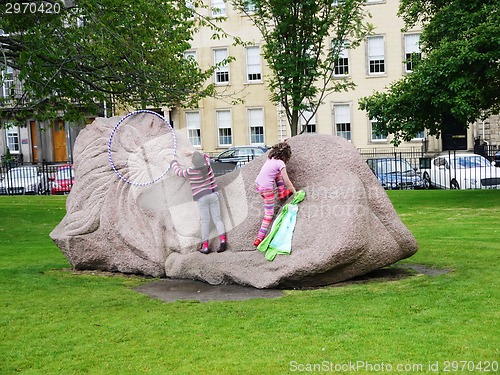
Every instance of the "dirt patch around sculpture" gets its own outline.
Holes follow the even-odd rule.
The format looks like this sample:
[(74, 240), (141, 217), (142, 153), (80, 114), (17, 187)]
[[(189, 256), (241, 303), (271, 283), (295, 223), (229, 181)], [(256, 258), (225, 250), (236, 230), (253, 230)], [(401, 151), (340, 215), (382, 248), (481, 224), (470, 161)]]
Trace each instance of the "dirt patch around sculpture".
[[(237, 301), (261, 298), (270, 299), (282, 297), (287, 289), (262, 289), (234, 284), (224, 285), (211, 285), (200, 281), (181, 279), (162, 278), (153, 280), (134, 289), (138, 292), (146, 295), (152, 298), (161, 300), (165, 302), (186, 301), (196, 301), (200, 302), (215, 301)], [(356, 277), (350, 280), (320, 287), (312, 287), (296, 288), (292, 290), (309, 290), (330, 287), (342, 287), (348, 285), (363, 283), (384, 282), (400, 280), (406, 278), (420, 275), (433, 276), (439, 276), (451, 272), (451, 269), (439, 269), (420, 264), (398, 264), (370, 272), (363, 276)], [(84, 270), (62, 269), (74, 274), (104, 276), (109, 277), (137, 277), (144, 278), (144, 276), (114, 272), (91, 270)]]
[(159, 299), (166, 302), (172, 302), (182, 300), (193, 300), (201, 302), (214, 301), (245, 300), (259, 298), (280, 298), (283, 294), (283, 290), (273, 289), (260, 289), (233, 284), (215, 286), (199, 281), (179, 279), (160, 279), (135, 288), (135, 290), (156, 299)]
[[(177, 279), (160, 279), (140, 286), (134, 289), (153, 298), (168, 302), (173, 302), (181, 300), (192, 300), (202, 302), (212, 301), (245, 300), (259, 298), (278, 298), (283, 296), (285, 289), (260, 289), (233, 284), (227, 285), (210, 285), (200, 281)], [(452, 271), (448, 269), (437, 269), (418, 264), (403, 264), (373, 271), (363, 276), (357, 277), (347, 281), (325, 286), (324, 287), (341, 287), (347, 285), (358, 283), (393, 281), (419, 275), (438, 276)], [(298, 288), (293, 290), (306, 290), (322, 288), (323, 287), (315, 287), (313, 288)]]

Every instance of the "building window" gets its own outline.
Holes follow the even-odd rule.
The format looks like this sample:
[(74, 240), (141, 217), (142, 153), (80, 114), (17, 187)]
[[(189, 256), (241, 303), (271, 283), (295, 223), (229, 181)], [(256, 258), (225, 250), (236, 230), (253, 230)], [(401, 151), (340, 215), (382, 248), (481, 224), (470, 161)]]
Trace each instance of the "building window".
[(200, 120), (200, 116), (199, 112), (186, 112), (186, 125), (188, 132), (188, 137), (193, 146), (201, 146), (201, 133)]
[(189, 10), (190, 14), (190, 18), (188, 19), (193, 19), (196, 12), (196, 8), (194, 2), (194, 0), (187, 0), (186, 3), (186, 8)]
[(217, 125), (218, 133), (219, 146), (227, 146), (232, 144), (232, 135), (231, 116), (231, 112), (228, 110), (221, 110), (216, 112), (216, 121)]
[(14, 79), (13, 72), (13, 68), (9, 66), (6, 66), (6, 69), (1, 68), (1, 78), (0, 97), (4, 98), (8, 98), (10, 95), (11, 88), (13, 84)]
[(388, 133), (386, 132), (381, 132), (376, 130), (375, 127), (377, 120), (373, 119), (371, 121), (370, 119), (371, 131), (371, 140), (374, 141), (387, 141)]
[(335, 134), (346, 139), (350, 141), (351, 139), (351, 123), (350, 104), (334, 104), (334, 122)]
[(408, 34), (404, 36), (405, 60), (405, 72), (409, 73), (412, 72), (415, 66), (421, 58), (422, 54), (421, 53), (419, 42), (420, 42), (420, 34)]
[(256, 9), (255, 3), (251, 0), (247, 0), (245, 3), (244, 9), (246, 13), (254, 13)]
[(311, 111), (305, 111), (301, 114), (300, 119), (301, 128), (300, 130), (301, 132), (310, 133), (316, 133), (316, 118)]
[[(215, 82), (219, 84), (229, 83), (229, 68), (228, 64), (226, 64), (216, 68), (215, 73)], [(219, 64), (225, 60), (228, 56), (228, 51), (226, 47), (222, 49), (218, 49), (214, 50), (214, 63)]]
[(226, 14), (226, 5), (224, 0), (212, 0), (211, 4), (212, 8), (212, 16), (214, 17), (218, 17), (225, 16)]
[(344, 46), (340, 52), (338, 58), (335, 63), (334, 66), (334, 76), (345, 76), (349, 74), (349, 67), (348, 50), (346, 46)]
[(19, 133), (18, 128), (8, 128), (6, 130), (7, 148), (8, 146), (10, 152), (13, 153), (19, 153), (20, 151)]
[(368, 68), (369, 74), (380, 74), (385, 73), (385, 66), (384, 43), (384, 36), (375, 36), (373, 37), (368, 37)]
[(264, 144), (264, 122), (263, 109), (248, 109), (248, 121), (250, 132), (250, 144)]
[(193, 59), (191, 60), (197, 61), (197, 55), (196, 51), (191, 50), (189, 51), (185, 51), (184, 54), (184, 58), (188, 60)]
[(420, 140), (424, 140), (425, 138), (425, 132), (423, 129), (422, 131), (417, 133), (412, 139), (413, 140), (419, 141)]
[(261, 64), (260, 51), (260, 47), (256, 46), (246, 48), (247, 75), (248, 82), (262, 81)]

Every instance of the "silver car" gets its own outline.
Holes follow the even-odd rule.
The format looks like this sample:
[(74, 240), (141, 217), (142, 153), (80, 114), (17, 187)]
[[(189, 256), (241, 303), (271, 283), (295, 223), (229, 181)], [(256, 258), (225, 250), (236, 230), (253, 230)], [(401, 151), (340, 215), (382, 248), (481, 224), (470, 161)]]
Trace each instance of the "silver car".
[(0, 179), (0, 195), (42, 194), (48, 191), (49, 184), (47, 176), (39, 172), (37, 167), (31, 166), (23, 166), (21, 167), (16, 167), (11, 169), (4, 175)]
[(433, 187), (447, 189), (500, 189), (500, 170), (496, 168), (484, 157), (476, 154), (464, 153), (457, 153), (455, 154), (439, 156), (432, 160), (430, 171), (424, 172), (424, 177)]
[(231, 163), (238, 163), (243, 164), (248, 162), (262, 155), (268, 151), (267, 147), (257, 146), (234, 146), (222, 152), (212, 160), (216, 162)]

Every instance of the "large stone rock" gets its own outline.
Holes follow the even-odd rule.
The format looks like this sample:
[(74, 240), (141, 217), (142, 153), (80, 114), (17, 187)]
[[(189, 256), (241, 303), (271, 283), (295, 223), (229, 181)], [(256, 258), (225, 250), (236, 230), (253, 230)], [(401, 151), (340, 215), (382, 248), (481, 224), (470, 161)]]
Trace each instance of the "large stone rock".
[[(258, 231), (263, 214), (262, 199), (255, 190), (254, 180), (267, 156), (262, 156), (236, 171), (218, 178), (223, 217), (228, 235), (228, 252), (204, 255), (196, 251), (199, 245), (199, 220), (197, 203), (191, 200), (189, 185), (184, 179), (168, 174), (157, 183), (141, 186), (130, 185), (119, 179), (109, 166), (107, 151), (108, 136), (119, 118), (98, 119), (79, 134), (75, 147), (75, 165), (76, 183), (67, 199), (67, 215), (50, 235), (76, 269), (96, 269), (201, 280), (211, 284), (234, 283), (261, 288), (324, 285), (349, 279), (388, 265), (410, 256), (418, 250), (416, 241), (397, 215), (384, 190), (352, 144), (339, 137), (324, 135), (302, 135), (288, 139), (294, 153), (286, 168), (296, 188), (305, 190), (307, 197), (300, 205), (290, 255), (278, 255), (273, 262), (266, 260), (263, 253), (254, 250), (253, 241)], [(161, 175), (168, 166), (173, 150), (172, 136), (160, 119), (142, 113), (122, 124), (116, 132), (112, 144), (113, 161), (122, 175), (143, 185)], [(178, 156), (181, 164), (189, 165), (190, 161), (181, 151), (193, 148), (181, 133), (176, 133)], [(217, 235), (212, 233), (212, 249), (218, 244)]]

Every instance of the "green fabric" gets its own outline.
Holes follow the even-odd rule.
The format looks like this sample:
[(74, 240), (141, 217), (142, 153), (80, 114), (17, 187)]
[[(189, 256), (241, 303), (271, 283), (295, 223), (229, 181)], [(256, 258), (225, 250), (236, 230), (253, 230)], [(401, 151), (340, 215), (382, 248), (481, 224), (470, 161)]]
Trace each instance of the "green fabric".
[(299, 191), (297, 191), (292, 200), (289, 204), (291, 204), (296, 205), (304, 200), (306, 195), (305, 191), (301, 190)]
[(298, 209), (296, 206), (305, 199), (306, 194), (304, 190), (299, 190), (294, 196), (291, 202), (285, 205), (274, 221), (271, 229), (268, 234), (257, 248), (265, 254), (266, 259), (272, 261), (279, 254), (290, 254), (291, 250), (291, 242)]

